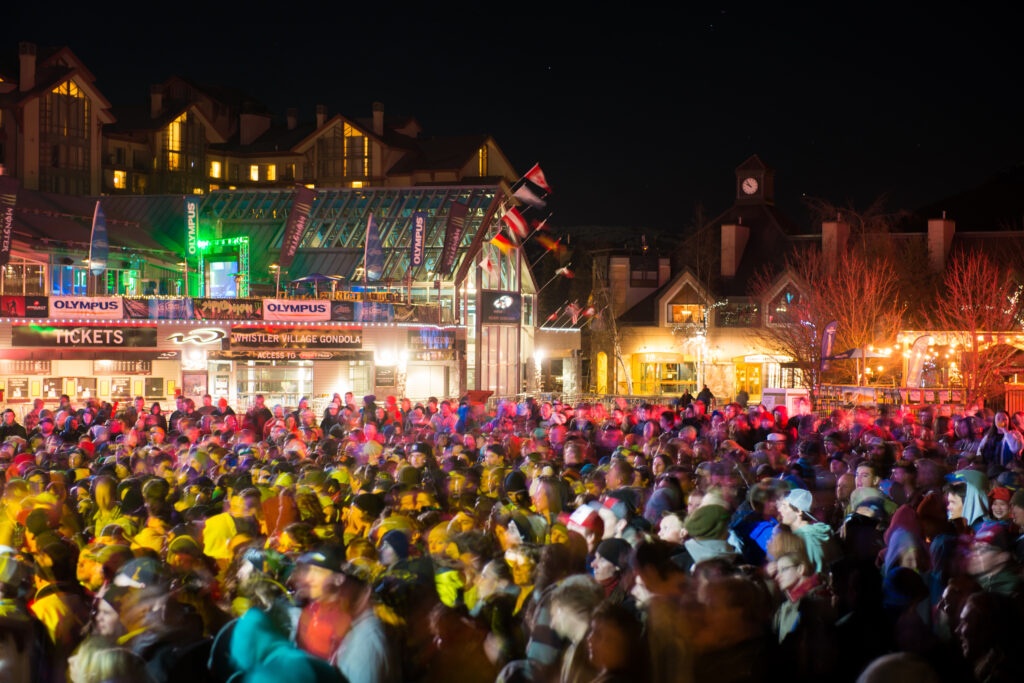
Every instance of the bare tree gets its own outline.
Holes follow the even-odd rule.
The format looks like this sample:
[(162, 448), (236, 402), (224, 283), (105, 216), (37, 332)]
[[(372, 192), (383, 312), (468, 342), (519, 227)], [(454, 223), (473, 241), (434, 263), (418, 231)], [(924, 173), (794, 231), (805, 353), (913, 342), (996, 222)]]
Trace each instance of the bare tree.
[[(854, 349), (850, 377), (859, 384), (867, 382), (866, 364), (870, 348), (876, 345), (883, 346), (895, 341), (906, 306), (899, 301), (895, 267), (886, 255), (868, 257), (857, 248), (846, 251), (836, 263), (830, 263), (815, 249), (793, 254), (786, 259), (786, 266), (796, 290), (785, 304), (785, 310), (770, 310), (758, 334), (760, 343), (773, 352), (791, 357), (795, 367), (801, 371), (802, 383), (809, 393), (813, 405), (817, 386), (821, 383), (822, 353), (822, 336), (827, 325), (834, 320), (838, 324), (834, 346), (838, 350)], [(773, 287), (777, 287), (777, 274), (771, 271), (763, 271), (752, 279), (751, 296), (770, 309), (772, 305)], [(835, 363), (837, 372), (841, 372), (844, 362)]]
[(1020, 332), (1024, 315), (1024, 291), (1012, 280), (1009, 270), (995, 263), (984, 253), (975, 250), (968, 252), (958, 252), (947, 265), (942, 283), (928, 317), (930, 328), (947, 340), (950, 346), (959, 349), (959, 377), (965, 391), (968, 404), (998, 396), (1006, 389), (1000, 372), (1016, 352), (1016, 348), (1006, 342), (1006, 334)]
[[(625, 362), (622, 351), (622, 336), (617, 323), (618, 316), (621, 312), (617, 310), (614, 298), (610, 290), (607, 268), (607, 254), (602, 260), (600, 256), (595, 255), (593, 259), (592, 304), (597, 312), (594, 323), (590, 326), (592, 343), (598, 348), (606, 348), (611, 347), (613, 355), (625, 379), (629, 396), (633, 394), (633, 384), (629, 368)], [(613, 393), (617, 393), (617, 386)]]

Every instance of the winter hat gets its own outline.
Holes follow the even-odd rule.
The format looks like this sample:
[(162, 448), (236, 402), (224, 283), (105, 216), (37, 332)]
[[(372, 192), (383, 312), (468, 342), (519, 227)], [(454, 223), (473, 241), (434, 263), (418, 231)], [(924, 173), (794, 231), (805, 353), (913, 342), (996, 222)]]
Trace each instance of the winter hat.
[(728, 528), (729, 514), (727, 509), (719, 505), (707, 505), (699, 508), (687, 518), (684, 524), (684, 528), (691, 537), (698, 539), (719, 539)]
[(629, 543), (622, 539), (616, 538), (610, 538), (602, 541), (596, 548), (596, 553), (614, 565), (621, 571), (625, 569), (629, 566), (629, 560), (632, 549)]
[(400, 559), (406, 559), (409, 555), (409, 537), (402, 531), (398, 529), (393, 529), (384, 534), (380, 541), (380, 545), (388, 544)]

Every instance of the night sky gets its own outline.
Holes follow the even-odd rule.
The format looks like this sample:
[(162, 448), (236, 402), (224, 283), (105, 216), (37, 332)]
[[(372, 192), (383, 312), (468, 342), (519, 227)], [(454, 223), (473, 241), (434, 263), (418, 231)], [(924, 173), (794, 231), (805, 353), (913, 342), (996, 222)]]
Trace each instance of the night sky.
[(520, 172), (539, 160), (555, 190), (555, 222), (565, 227), (595, 224), (674, 232), (690, 222), (699, 201), (712, 216), (732, 203), (733, 168), (754, 152), (776, 169), (777, 203), (801, 225), (808, 222), (801, 195), (862, 207), (884, 193), (890, 209), (912, 209), (974, 186), (1024, 160), (1018, 21), (966, 7), (948, 9), (932, 4), (904, 10), (860, 4), (803, 11), (768, 2), (747, 7), (720, 3), (702, 10), (632, 11), (628, 2), (620, 13), (550, 11), (543, 6), (504, 2), (505, 16), (495, 15), (496, 7), (439, 11), (435, 2), (418, 9), (354, 9), (344, 12), (302, 11), (298, 5), (278, 4), (274, 13), (244, 9), (203, 12), (178, 6), (150, 7), (168, 18), (169, 25), (141, 19), (143, 8), (108, 19), (99, 10), (56, 13), (48, 7), (14, 10), (15, 19), (0, 26), (6, 63), (16, 59), (18, 40), (72, 47), (96, 76), (99, 89), (116, 105), (148, 102), (148, 86), (173, 75), (241, 88), (282, 116), (286, 107), (299, 106), (301, 118), (312, 119), (316, 103), (353, 117), (368, 117), (373, 100), (384, 102), (386, 114), (415, 114), (429, 134), (491, 133)]

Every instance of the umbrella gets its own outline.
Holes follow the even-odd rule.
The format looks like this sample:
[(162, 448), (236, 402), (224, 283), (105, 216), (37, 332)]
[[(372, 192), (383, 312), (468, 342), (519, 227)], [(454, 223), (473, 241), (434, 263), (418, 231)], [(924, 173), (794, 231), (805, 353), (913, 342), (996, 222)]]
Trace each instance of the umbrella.
[(306, 276), (292, 280), (290, 284), (301, 284), (312, 283), (314, 287), (314, 294), (318, 296), (318, 285), (320, 284), (329, 282), (333, 284), (342, 280), (342, 278), (338, 276), (331, 276), (318, 273), (312, 273)]

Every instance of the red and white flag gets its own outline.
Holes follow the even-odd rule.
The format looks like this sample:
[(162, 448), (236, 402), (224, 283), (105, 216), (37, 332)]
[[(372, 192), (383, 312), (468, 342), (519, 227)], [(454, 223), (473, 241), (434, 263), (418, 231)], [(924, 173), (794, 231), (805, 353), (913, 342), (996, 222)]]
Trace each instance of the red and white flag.
[(525, 239), (529, 234), (529, 228), (526, 221), (517, 209), (513, 207), (502, 216), (502, 221), (508, 225), (510, 232), (521, 239)]
[(571, 280), (574, 276), (574, 272), (567, 267), (561, 267), (555, 271), (555, 274), (563, 276)]
[(547, 182), (544, 174), (539, 164), (535, 164), (523, 177), (547, 192), (550, 193), (551, 189)]
[(532, 191), (527, 185), (522, 184), (512, 195), (524, 203), (534, 208), (540, 209), (546, 206), (546, 201)]
[(582, 315), (587, 317), (591, 317), (596, 314), (596, 310), (594, 306), (588, 306), (582, 311)]
[(480, 266), (483, 271), (491, 275), (493, 275), (496, 271), (496, 267), (489, 255), (481, 262)]
[(566, 310), (570, 315), (574, 325), (578, 322), (581, 311), (581, 307), (574, 302), (567, 305)]
[(550, 322), (557, 320), (560, 314), (560, 308), (546, 318), (547, 321)]

